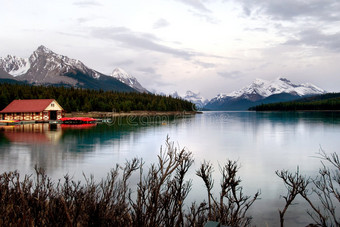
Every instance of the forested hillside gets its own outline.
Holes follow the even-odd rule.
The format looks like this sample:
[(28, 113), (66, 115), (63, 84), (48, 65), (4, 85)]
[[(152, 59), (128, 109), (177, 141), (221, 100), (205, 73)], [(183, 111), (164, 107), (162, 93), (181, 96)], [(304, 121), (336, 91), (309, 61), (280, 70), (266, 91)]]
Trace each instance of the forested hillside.
[(18, 84), (0, 83), (0, 110), (7, 106), (10, 102), (16, 99), (56, 99), (59, 104), (68, 112), (75, 111), (81, 111), (85, 112), (94, 111), (105, 111), (109, 112), (113, 111), (122, 112), (138, 110), (149, 111), (191, 111), (193, 107), (191, 102), (176, 98), (169, 97), (144, 93), (127, 93), (108, 91), (83, 89), (79, 88), (70, 88), (49, 86), (49, 87)]
[(313, 96), (306, 98), (301, 99), (294, 101), (287, 102), (283, 102), (268, 104), (264, 104), (249, 108), (249, 110), (262, 111), (296, 111), (309, 110), (313, 111), (330, 110), (340, 110), (340, 93), (330, 93), (322, 95), (314, 96)]

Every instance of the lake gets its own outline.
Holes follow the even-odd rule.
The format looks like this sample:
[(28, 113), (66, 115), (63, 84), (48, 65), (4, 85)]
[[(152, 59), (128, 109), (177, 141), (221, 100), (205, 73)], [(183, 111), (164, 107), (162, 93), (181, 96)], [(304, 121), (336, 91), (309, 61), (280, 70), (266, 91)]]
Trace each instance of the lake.
[[(261, 199), (255, 202), (249, 212), (254, 218), (252, 223), (261, 226), (278, 226), (279, 222), (278, 210), (283, 208), (284, 202), (280, 195), (285, 195), (285, 188), (281, 180), (276, 176), (275, 171), (285, 169), (294, 172), (298, 165), (302, 175), (315, 176), (321, 166), (320, 160), (317, 155), (321, 148), (329, 154), (337, 152), (340, 146), (340, 112), (266, 112), (262, 113), (250, 112), (206, 112), (194, 116), (154, 117), (146, 117), (139, 118), (133, 117), (114, 119), (114, 122), (82, 127), (57, 125), (39, 124), (12, 126), (0, 126), (0, 172), (17, 170), (21, 173), (32, 173), (35, 165), (45, 168), (48, 175), (56, 180), (63, 177), (67, 173), (75, 179), (83, 180), (83, 173), (88, 176), (92, 174), (98, 180), (104, 177), (117, 163), (121, 164), (135, 157), (143, 158), (146, 164), (155, 163), (161, 147), (164, 143), (167, 136), (180, 147), (185, 147), (194, 154), (195, 164), (190, 168), (189, 177), (193, 179), (193, 186), (187, 202), (196, 201), (200, 202), (206, 198), (206, 192), (202, 180), (195, 175), (195, 171), (203, 160), (210, 161), (214, 166), (215, 192), (217, 197), (220, 179), (219, 166), (224, 164), (227, 159), (238, 161), (240, 167), (239, 176), (242, 180), (241, 184), (247, 195), (253, 195), (257, 190), (261, 190)], [(306, 204), (301, 200), (297, 205), (290, 207), (286, 215), (285, 226), (305, 226), (312, 221), (306, 213)]]

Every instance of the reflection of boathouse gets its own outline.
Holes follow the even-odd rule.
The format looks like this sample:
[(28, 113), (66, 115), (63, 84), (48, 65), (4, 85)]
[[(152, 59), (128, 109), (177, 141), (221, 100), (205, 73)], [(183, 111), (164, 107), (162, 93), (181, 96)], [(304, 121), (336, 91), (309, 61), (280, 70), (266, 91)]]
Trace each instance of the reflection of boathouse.
[(23, 124), (21, 125), (0, 126), (0, 132), (10, 141), (15, 143), (36, 144), (50, 144), (57, 143), (62, 136), (62, 132), (59, 124)]
[(30, 100), (16, 100), (12, 101), (9, 105), (0, 112), (0, 119), (5, 120), (17, 120), (24, 121), (39, 120), (44, 121), (53, 120), (57, 120), (63, 117), (64, 111), (62, 107), (58, 104), (56, 100), (52, 99), (32, 99)]

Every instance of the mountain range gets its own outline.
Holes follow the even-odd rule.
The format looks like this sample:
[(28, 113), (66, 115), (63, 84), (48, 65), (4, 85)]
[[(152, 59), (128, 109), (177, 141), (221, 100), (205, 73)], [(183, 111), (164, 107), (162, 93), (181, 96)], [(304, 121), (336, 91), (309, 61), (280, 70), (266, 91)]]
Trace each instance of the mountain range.
[[(141, 85), (136, 78), (130, 75), (121, 68), (115, 68), (110, 75), (106, 75), (90, 68), (85, 65), (80, 61), (61, 55), (55, 53), (44, 46), (39, 46), (31, 55), (28, 59), (10, 55), (4, 58), (0, 57), (0, 81), (4, 81), (12, 83), (26, 83), (36, 85), (48, 85), (72, 87), (76, 87), (107, 90), (122, 92), (132, 92), (151, 93)], [(270, 81), (261, 79), (257, 79), (249, 85), (243, 88), (227, 94), (219, 94), (209, 101), (201, 96), (199, 92), (197, 93), (190, 91), (181, 96), (175, 91), (171, 96), (187, 100), (195, 104), (197, 109), (214, 110), (246, 110), (251, 107), (256, 105), (276, 102), (289, 101), (309, 96), (322, 94), (326, 93), (326, 91), (310, 83), (298, 84), (294, 84), (289, 80), (285, 78), (277, 78), (276, 80)]]
[(239, 90), (226, 94), (220, 94), (215, 97), (208, 102), (204, 107), (205, 109), (214, 110), (246, 110), (251, 107), (262, 104), (295, 100), (304, 97), (316, 95), (325, 94), (326, 91), (314, 85), (309, 83), (299, 84), (294, 84), (289, 80), (285, 78), (277, 78), (276, 80), (270, 81), (265, 80), (261, 79), (257, 79), (251, 84)]
[(196, 105), (196, 109), (202, 109), (209, 101), (209, 100), (201, 96), (200, 92), (196, 93), (192, 91), (188, 90), (184, 95), (179, 95), (177, 91), (169, 95), (173, 96), (171, 97), (180, 98), (189, 101)]
[(111, 75), (106, 75), (90, 68), (83, 64), (81, 61), (69, 58), (69, 57), (57, 54), (44, 46), (39, 46), (31, 55), (29, 58), (22, 58), (10, 55), (4, 58), (0, 58), (0, 80), (7, 81), (22, 82), (37, 85), (52, 85), (72, 87), (77, 87), (95, 89), (109, 90), (123, 92), (149, 92), (141, 86), (137, 79), (129, 75), (121, 69), (117, 68), (113, 71)]

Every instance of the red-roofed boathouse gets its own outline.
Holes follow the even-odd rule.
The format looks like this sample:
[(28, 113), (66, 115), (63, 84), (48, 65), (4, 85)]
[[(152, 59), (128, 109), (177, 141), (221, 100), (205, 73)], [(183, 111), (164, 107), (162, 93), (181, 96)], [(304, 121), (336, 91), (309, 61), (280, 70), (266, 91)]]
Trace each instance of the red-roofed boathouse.
[(58, 104), (56, 100), (52, 99), (32, 99), (28, 100), (16, 100), (12, 101), (9, 105), (0, 112), (0, 120), (10, 120), (31, 121), (35, 120), (37, 121), (41, 121), (58, 120), (63, 117), (64, 111), (62, 107)]

